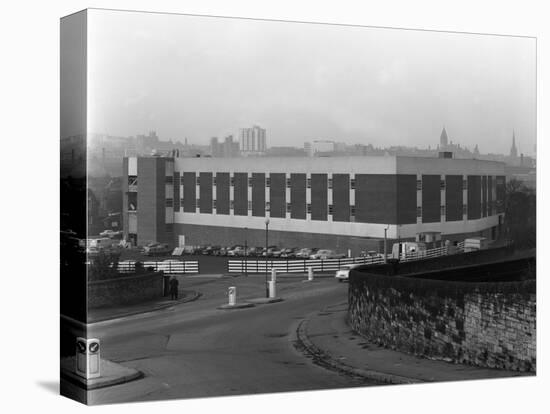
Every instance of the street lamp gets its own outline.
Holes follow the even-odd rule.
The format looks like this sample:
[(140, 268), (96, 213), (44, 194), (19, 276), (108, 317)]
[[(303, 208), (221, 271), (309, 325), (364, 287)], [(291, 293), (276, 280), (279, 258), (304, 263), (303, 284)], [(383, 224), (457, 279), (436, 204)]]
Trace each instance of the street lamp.
[(264, 223), (265, 221), (266, 230), (265, 235), (266, 239), (265, 244), (266, 248), (265, 253), (266, 257), (265, 268), (265, 278), (266, 298), (270, 297), (269, 296), (268, 275), (268, 267), (267, 269), (268, 261), (268, 229), (269, 223), (270, 221), (268, 217), (266, 217)]
[(245, 269), (245, 277), (249, 276), (247, 274), (247, 227), (245, 227), (244, 230), (245, 234), (244, 247), (244, 251)]
[(389, 225), (387, 225), (384, 229), (384, 263), (387, 263), (387, 230), (389, 229)]

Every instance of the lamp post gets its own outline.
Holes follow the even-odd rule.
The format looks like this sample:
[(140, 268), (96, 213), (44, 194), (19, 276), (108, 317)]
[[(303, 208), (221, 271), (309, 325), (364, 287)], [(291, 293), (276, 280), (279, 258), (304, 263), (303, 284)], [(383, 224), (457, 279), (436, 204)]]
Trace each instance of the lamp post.
[(266, 232), (265, 233), (266, 240), (265, 243), (266, 248), (265, 255), (266, 253), (265, 272), (265, 278), (266, 298), (270, 297), (269, 296), (268, 275), (268, 266), (267, 268), (268, 260), (268, 228), (270, 220), (267, 216), (265, 219)]
[(387, 263), (387, 231), (389, 227), (389, 225), (387, 225), (384, 229), (384, 263)]
[(249, 276), (247, 274), (247, 227), (245, 227), (244, 230), (245, 234), (244, 247), (244, 257), (245, 273), (245, 277)]

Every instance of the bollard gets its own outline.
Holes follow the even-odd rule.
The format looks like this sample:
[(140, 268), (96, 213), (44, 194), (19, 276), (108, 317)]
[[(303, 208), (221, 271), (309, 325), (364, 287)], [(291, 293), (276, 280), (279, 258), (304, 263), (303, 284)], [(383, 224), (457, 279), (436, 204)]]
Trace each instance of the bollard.
[(277, 282), (276, 281), (277, 270), (274, 268), (271, 269), (271, 270), (271, 279), (273, 282)]
[(76, 374), (86, 379), (90, 379), (100, 377), (100, 343), (99, 339), (91, 338), (93, 339), (87, 339), (80, 337), (76, 337), (76, 355), (75, 368)]
[(308, 281), (313, 281), (314, 277), (313, 267), (312, 269), (312, 267), (308, 267)]
[(236, 291), (236, 287), (229, 287), (228, 290), (228, 296), (229, 300), (228, 304), (231, 306), (237, 305), (236, 304), (236, 297), (237, 293)]
[(276, 283), (274, 280), (270, 280), (272, 281), (269, 281), (269, 298), (275, 298), (276, 296)]
[(347, 256), (349, 258), (353, 257), (352, 256), (351, 253), (351, 249), (348, 249)]

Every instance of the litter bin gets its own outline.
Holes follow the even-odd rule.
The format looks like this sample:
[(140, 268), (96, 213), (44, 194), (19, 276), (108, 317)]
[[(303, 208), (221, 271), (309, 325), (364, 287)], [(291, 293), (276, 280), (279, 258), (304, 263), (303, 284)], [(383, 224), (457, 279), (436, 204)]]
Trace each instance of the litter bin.
[(79, 337), (76, 340), (76, 362), (75, 366), (77, 375), (87, 379), (96, 378), (100, 376), (100, 340), (95, 338), (87, 339)]

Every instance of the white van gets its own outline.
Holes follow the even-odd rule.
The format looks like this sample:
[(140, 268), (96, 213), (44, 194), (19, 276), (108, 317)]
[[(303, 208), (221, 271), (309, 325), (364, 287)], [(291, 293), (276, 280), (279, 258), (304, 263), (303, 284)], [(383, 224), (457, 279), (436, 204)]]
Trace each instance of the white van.
[(99, 237), (101, 238), (96, 238), (88, 239), (86, 242), (86, 248), (89, 249), (96, 250), (94, 249), (101, 250), (107, 248), (109, 248), (120, 243), (120, 240), (110, 239), (112, 238), (106, 237)]
[(392, 253), (391, 257), (395, 259), (399, 259), (408, 255), (416, 255), (421, 258), (425, 254), (426, 250), (426, 244), (422, 242), (401, 242), (393, 244)]

